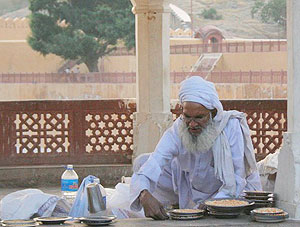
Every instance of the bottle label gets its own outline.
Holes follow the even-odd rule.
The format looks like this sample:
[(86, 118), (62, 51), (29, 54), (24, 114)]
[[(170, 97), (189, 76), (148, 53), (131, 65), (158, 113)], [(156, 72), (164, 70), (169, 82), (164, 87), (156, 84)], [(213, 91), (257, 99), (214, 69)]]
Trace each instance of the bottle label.
[(62, 179), (61, 182), (61, 190), (64, 191), (68, 191), (73, 192), (78, 190), (78, 179)]
[(102, 198), (105, 205), (106, 207), (106, 196), (103, 196)]

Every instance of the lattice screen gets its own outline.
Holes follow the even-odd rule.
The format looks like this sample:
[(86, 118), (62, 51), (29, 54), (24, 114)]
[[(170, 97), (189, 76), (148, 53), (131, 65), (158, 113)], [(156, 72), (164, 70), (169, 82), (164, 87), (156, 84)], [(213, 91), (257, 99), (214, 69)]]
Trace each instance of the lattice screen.
[(69, 152), (69, 145), (70, 147), (69, 138), (69, 117), (67, 113), (48, 113), (29, 112), (25, 113), (16, 113), (16, 120), (14, 121), (16, 129), (16, 143), (15, 145), (17, 154), (24, 153), (22, 154), (31, 153), (56, 153)]
[(85, 150), (87, 153), (98, 152), (102, 152), (106, 153), (113, 152), (124, 152), (129, 150), (133, 150), (133, 143), (132, 136), (133, 138), (132, 119), (132, 114), (124, 113), (109, 113), (89, 112), (85, 117)]
[(269, 153), (273, 153), (281, 147), (283, 138), (283, 132), (286, 131), (286, 113), (270, 111), (262, 112), (255, 111), (251, 111), (247, 113), (247, 119), (249, 127), (251, 130), (251, 135), (254, 148), (256, 153), (260, 156), (265, 156)]

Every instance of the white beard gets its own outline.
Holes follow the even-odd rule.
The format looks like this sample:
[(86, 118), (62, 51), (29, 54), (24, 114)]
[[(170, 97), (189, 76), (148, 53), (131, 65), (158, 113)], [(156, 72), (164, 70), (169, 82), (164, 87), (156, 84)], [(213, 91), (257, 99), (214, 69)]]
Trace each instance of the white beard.
[(208, 122), (206, 127), (202, 129), (202, 132), (198, 135), (193, 135), (188, 131), (188, 127), (184, 121), (179, 122), (179, 135), (182, 143), (186, 151), (193, 153), (201, 152), (204, 153), (208, 151), (212, 146), (215, 140), (217, 135), (217, 131), (215, 127), (215, 125), (211, 118), (210, 118), (209, 122)]

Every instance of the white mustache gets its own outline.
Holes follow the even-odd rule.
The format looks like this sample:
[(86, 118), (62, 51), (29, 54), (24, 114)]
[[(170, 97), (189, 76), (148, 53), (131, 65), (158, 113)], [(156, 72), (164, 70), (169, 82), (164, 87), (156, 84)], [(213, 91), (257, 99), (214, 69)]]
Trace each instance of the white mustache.
[(193, 130), (204, 129), (204, 127), (198, 126), (196, 127), (189, 127), (187, 128)]

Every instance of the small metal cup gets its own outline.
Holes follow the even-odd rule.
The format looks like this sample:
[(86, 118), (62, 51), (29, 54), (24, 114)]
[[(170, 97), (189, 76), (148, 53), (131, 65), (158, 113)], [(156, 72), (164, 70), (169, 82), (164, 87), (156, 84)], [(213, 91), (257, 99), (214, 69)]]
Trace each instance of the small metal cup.
[(95, 183), (91, 183), (87, 185), (86, 190), (87, 188), (88, 204), (88, 209), (90, 213), (91, 214), (95, 214), (106, 210), (106, 207), (104, 202), (102, 196), (99, 184)]

